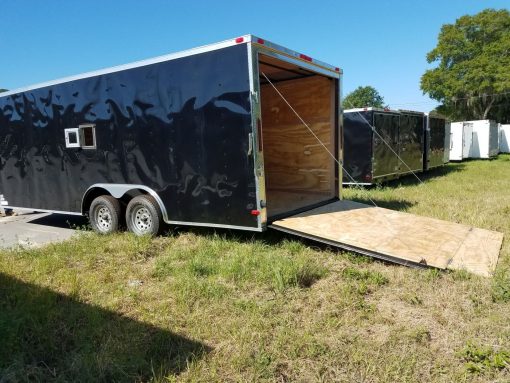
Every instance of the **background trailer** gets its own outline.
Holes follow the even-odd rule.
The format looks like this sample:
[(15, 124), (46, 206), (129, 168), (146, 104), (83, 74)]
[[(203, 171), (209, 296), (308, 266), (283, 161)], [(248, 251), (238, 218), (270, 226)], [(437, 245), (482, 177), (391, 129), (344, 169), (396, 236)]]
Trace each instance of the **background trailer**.
[(499, 124), (499, 152), (504, 153), (510, 153), (510, 124)]
[(451, 133), (450, 134), (450, 140), (449, 161), (461, 161), (464, 159), (469, 158), (471, 151), (472, 142), (473, 136), (473, 128), (472, 124), (468, 123), (460, 122), (452, 122), (450, 126)]
[[(250, 35), (174, 54), (77, 76), (0, 94), (0, 192), (3, 206), (90, 215), (92, 226), (100, 232), (112, 232), (125, 217), (128, 228), (139, 234), (156, 232), (162, 220), (171, 224), (215, 226), (260, 231), (265, 228), (269, 217), (287, 215), (340, 198), (341, 172), (337, 165), (341, 130), (339, 113), (340, 69)], [(268, 79), (280, 88), (328, 148), (332, 156), (326, 154), (311, 134), (297, 124), (295, 117), (268, 84)]]
[(345, 170), (343, 178), (344, 185), (354, 183), (369, 184), (398, 178), (400, 174), (400, 162), (397, 155), (393, 151), (399, 154), (399, 134), (400, 112), (374, 108), (346, 109), (343, 114), (344, 120), (344, 166)]
[(425, 113), (424, 148), (424, 170), (427, 170), (441, 166), (448, 162), (449, 158), (450, 138), (450, 123), (443, 117), (437, 114)]
[(398, 152), (401, 160), (400, 163), (400, 175), (423, 172), (424, 168), (423, 162), (425, 146), (424, 139), (425, 126), (424, 113), (404, 110), (400, 110), (399, 141), (399, 151)]
[(479, 120), (475, 121), (468, 121), (464, 124), (472, 124), (472, 142), (469, 157), (472, 158), (477, 158), (488, 159), (497, 156), (499, 149), (499, 142), (498, 126), (495, 121), (487, 120)]

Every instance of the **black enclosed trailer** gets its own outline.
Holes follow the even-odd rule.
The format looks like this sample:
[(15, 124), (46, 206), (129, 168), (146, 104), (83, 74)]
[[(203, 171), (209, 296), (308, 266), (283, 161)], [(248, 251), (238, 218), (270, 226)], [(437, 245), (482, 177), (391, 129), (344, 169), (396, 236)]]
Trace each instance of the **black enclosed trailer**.
[(399, 146), (400, 112), (375, 108), (346, 109), (343, 114), (344, 124), (344, 167), (343, 184), (350, 184), (356, 183), (363, 184), (370, 184), (398, 178), (400, 174)]
[(419, 173), (423, 171), (423, 161), (425, 149), (424, 138), (425, 126), (424, 113), (415, 111), (400, 110), (399, 141), (400, 173), (402, 175), (413, 173)]
[[(104, 233), (115, 231), (124, 216), (129, 229), (138, 234), (154, 234), (163, 223), (217, 227), (262, 231), (268, 227), (349, 250), (409, 266), (466, 269), (485, 275), (493, 272), (503, 235), (465, 226), (347, 201), (341, 199), (342, 120), (340, 116), (340, 69), (252, 36), (247, 36), (167, 56), (69, 78), (3, 94), (0, 98), (0, 206), (88, 215), (95, 230)], [(371, 175), (388, 177), (397, 172), (399, 162), (380, 143), (380, 137), (371, 135), (365, 142), (379, 162), (371, 164)], [(367, 111), (366, 117), (392, 145), (398, 142), (398, 112)], [(478, 259), (477, 241), (483, 243), (485, 259)], [(362, 132), (369, 131), (362, 119), (359, 123)]]
[[(339, 115), (340, 69), (256, 37), (248, 35), (238, 38), (178, 53), (63, 79), (0, 94), (0, 200), (3, 207), (20, 208), (88, 215), (94, 228), (101, 232), (112, 232), (125, 217), (128, 228), (139, 234), (157, 232), (161, 223), (221, 227), (260, 231), (265, 229), (269, 220), (340, 199), (341, 170), (337, 164), (340, 158), (341, 119)], [(329, 155), (306, 130), (274, 89), (275, 84), (334, 156)]]
[(428, 170), (437, 167), (442, 166), (449, 161), (450, 139), (450, 122), (444, 117), (435, 113), (426, 113), (424, 120), (426, 128), (424, 132), (425, 139), (424, 140), (425, 145), (424, 148), (424, 170)]

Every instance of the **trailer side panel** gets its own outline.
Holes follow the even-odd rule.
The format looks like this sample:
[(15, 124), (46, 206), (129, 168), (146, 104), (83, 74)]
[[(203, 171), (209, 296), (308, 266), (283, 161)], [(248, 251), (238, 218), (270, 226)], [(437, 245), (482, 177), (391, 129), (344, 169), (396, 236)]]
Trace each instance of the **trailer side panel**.
[(444, 156), (446, 133), (446, 120), (442, 118), (433, 117), (429, 117), (428, 122), (429, 143), (428, 154), (428, 169), (434, 168), (440, 166), (444, 165)]
[[(252, 130), (247, 45), (241, 44), (204, 53), (48, 86), (0, 98), (0, 192), (11, 206), (74, 212), (80, 212), (82, 196), (89, 186), (98, 183), (131, 184), (145, 185), (158, 193), (165, 205), (169, 220), (254, 227), (258, 225), (256, 217), (249, 212), (257, 207), (253, 159), (249, 154), (249, 134)], [(94, 124), (97, 144), (96, 149), (66, 148), (64, 128), (76, 128), (83, 123)]]
[(412, 172), (419, 172), (423, 170), (423, 154), (424, 148), (423, 144), (424, 130), (424, 121), (423, 114), (419, 113), (402, 112), (400, 117), (399, 140), (399, 153), (401, 161), (400, 168), (401, 174), (406, 174)]
[(344, 150), (344, 165), (345, 170), (343, 176), (343, 182), (348, 183), (358, 182), (359, 183), (372, 183), (373, 133), (371, 123), (373, 112), (363, 112), (351, 112), (343, 114)]
[(386, 112), (374, 112), (374, 127), (377, 133), (374, 136), (374, 161), (373, 165), (374, 171), (374, 178), (379, 178), (382, 180), (386, 180), (398, 178), (400, 174), (400, 161), (398, 157), (399, 149), (399, 132), (400, 118), (399, 114)]

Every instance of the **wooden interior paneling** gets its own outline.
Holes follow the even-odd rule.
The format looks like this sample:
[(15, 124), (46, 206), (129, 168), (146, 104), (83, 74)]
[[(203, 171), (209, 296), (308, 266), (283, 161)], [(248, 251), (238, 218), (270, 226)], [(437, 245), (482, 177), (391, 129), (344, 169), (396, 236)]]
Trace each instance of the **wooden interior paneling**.
[[(269, 216), (291, 211), (330, 199), (335, 196), (335, 163), (332, 157), (309, 131), (270, 84), (262, 84), (261, 88), (262, 128), (267, 206)], [(274, 84), (290, 104), (310, 127), (331, 153), (335, 153), (334, 134), (335, 98), (333, 80), (320, 76), (314, 76), (279, 82)], [(301, 196), (308, 193), (307, 197)], [(291, 192), (287, 194), (281, 192)]]

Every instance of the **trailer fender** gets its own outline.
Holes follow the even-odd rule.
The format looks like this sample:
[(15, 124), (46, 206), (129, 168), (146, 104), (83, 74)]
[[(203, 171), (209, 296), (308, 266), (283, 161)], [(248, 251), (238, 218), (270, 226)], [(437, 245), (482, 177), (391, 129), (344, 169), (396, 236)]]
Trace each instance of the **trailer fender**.
[(82, 215), (88, 213), (88, 210), (93, 199), (97, 196), (105, 194), (109, 194), (115, 198), (119, 199), (128, 193), (134, 191), (142, 191), (153, 196), (160, 208), (162, 213), (163, 219), (166, 223), (168, 221), (168, 217), (165, 205), (157, 193), (147, 186), (134, 184), (114, 184), (98, 183), (90, 186), (84, 194), (82, 199), (81, 208)]

